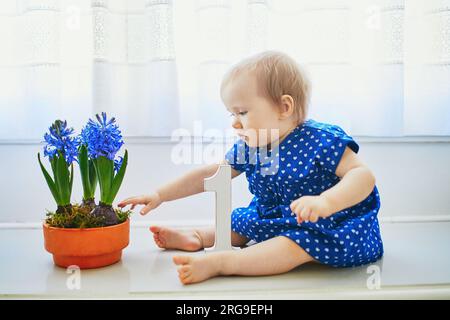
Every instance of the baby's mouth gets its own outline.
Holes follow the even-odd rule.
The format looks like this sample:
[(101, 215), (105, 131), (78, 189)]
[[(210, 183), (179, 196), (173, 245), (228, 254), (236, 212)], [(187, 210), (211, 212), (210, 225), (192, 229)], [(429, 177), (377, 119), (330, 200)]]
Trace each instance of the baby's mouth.
[(247, 137), (247, 136), (240, 132), (236, 132), (236, 135), (240, 137), (242, 139), (246, 139)]

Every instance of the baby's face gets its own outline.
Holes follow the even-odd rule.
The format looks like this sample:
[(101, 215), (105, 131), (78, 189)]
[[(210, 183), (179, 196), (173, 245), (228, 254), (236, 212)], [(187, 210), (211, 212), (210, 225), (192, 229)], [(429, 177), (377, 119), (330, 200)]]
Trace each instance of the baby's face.
[(232, 126), (240, 137), (251, 147), (264, 146), (273, 141), (277, 140), (280, 132), (279, 111), (278, 107), (258, 89), (258, 84), (254, 75), (246, 73), (237, 76), (224, 86), (221, 93), (222, 99), (227, 109), (231, 113), (232, 119)]

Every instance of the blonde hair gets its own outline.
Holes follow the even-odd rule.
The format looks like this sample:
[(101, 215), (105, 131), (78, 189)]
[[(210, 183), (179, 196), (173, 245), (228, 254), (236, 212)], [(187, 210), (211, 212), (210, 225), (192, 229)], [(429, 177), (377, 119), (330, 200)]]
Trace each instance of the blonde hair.
[(289, 95), (293, 98), (294, 104), (294, 113), (297, 123), (302, 123), (306, 120), (309, 104), (311, 92), (311, 83), (306, 72), (296, 61), (286, 54), (275, 51), (267, 51), (251, 56), (235, 64), (225, 75), (222, 80), (221, 91), (231, 80), (244, 71), (254, 73), (258, 82), (258, 89), (275, 104), (280, 105), (282, 95)]

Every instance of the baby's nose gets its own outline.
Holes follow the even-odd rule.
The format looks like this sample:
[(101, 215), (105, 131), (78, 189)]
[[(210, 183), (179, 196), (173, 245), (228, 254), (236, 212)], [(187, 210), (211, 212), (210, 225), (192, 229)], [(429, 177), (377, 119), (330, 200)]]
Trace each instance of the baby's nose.
[(242, 124), (236, 119), (234, 119), (232, 123), (232, 127), (235, 129), (242, 129)]

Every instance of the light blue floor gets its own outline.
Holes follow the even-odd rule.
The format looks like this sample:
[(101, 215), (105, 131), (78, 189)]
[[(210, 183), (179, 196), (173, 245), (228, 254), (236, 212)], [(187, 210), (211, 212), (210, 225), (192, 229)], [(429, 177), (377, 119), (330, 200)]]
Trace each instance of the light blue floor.
[[(131, 298), (251, 298), (338, 298), (427, 297), (450, 298), (450, 222), (438, 222), (434, 223), (382, 223), (381, 228), (385, 249), (385, 257), (374, 265), (347, 269), (336, 269), (316, 264), (304, 265), (284, 275), (261, 277), (219, 277), (197, 284), (185, 286), (179, 283), (176, 268), (171, 259), (178, 251), (163, 251), (155, 246), (151, 235), (146, 228), (132, 228), (130, 245), (125, 251), (121, 262), (112, 266), (101, 269), (81, 271), (80, 289), (70, 290), (67, 285), (73, 278), (63, 269), (54, 266), (50, 254), (44, 250), (42, 233), (41, 229), (0, 229), (0, 294), (3, 298), (14, 297), (114, 298), (118, 297)], [(376, 282), (372, 281), (379, 270), (381, 276), (380, 289), (376, 289)]]

